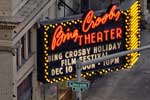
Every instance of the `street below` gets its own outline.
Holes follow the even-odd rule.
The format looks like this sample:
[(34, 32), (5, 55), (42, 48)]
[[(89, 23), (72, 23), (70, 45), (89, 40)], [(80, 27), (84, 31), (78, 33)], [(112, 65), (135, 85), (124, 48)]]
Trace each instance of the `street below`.
[[(98, 78), (91, 84), (89, 89), (83, 93), (83, 100), (150, 100), (150, 50), (146, 50), (139, 53), (141, 54), (138, 61), (137, 62), (132, 69), (121, 70), (117, 72), (114, 72), (103, 75), (103, 77), (100, 77)], [(150, 31), (146, 30), (141, 32), (141, 46), (143, 46), (150, 45)]]

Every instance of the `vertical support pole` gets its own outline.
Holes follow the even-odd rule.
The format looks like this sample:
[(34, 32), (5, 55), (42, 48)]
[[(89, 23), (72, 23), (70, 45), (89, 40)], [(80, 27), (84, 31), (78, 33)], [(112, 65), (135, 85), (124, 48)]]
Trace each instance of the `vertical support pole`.
[[(76, 69), (77, 81), (80, 82), (81, 82), (81, 62), (78, 58), (76, 65)], [(81, 100), (82, 94), (81, 96), (81, 91), (77, 91), (76, 94), (77, 100)]]

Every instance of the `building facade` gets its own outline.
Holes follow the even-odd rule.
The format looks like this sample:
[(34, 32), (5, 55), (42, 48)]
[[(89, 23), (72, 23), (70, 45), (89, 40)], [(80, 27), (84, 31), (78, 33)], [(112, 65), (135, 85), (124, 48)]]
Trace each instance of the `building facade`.
[[(37, 33), (38, 23), (40, 20), (51, 19), (56, 19), (60, 17), (63, 17), (70, 14), (70, 11), (60, 6), (59, 10), (57, 6), (59, 2), (58, 0), (1, 0), (0, 3), (0, 98), (3, 100), (43, 100), (44, 96), (43, 95), (43, 84), (37, 81), (37, 67), (36, 63), (37, 55), (36, 51), (37, 46), (36, 41), (37, 41), (36, 37)], [(73, 2), (74, 1), (70, 0), (66, 0), (67, 5), (68, 3), (72, 8)], [(65, 15), (64, 13), (65, 10)]]
[[(98, 3), (97, 0), (41, 0), (0, 0), (0, 98), (3, 100), (58, 100), (66, 100), (66, 97), (72, 96), (73, 93), (67, 91), (71, 91), (66, 87), (65, 83), (53, 84), (44, 84), (37, 81), (37, 67), (38, 69), (37, 62), (37, 29), (39, 26), (39, 21), (44, 20), (55, 20), (64, 17), (71, 16), (75, 14), (79, 14), (85, 12), (89, 9), (100, 10), (107, 8), (111, 3), (115, 3), (119, 4), (125, 1), (121, 0), (100, 0)], [(143, 4), (144, 13), (149, 15), (150, 3), (148, 0), (143, 0), (142, 4)], [(65, 4), (69, 5), (69, 9)], [(61, 1), (66, 2), (63, 4)]]

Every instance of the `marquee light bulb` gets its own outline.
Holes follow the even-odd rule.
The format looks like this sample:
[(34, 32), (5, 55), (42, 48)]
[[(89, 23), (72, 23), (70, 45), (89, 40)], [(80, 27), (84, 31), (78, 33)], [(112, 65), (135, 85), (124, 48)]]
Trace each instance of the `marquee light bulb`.
[(45, 36), (47, 33), (48, 32), (44, 32)]
[(71, 25), (71, 23), (68, 24)]
[(44, 29), (45, 28), (48, 26), (44, 25)]
[(46, 56), (48, 56), (48, 53), (46, 53)]
[(54, 77), (53, 81), (55, 82), (56, 80)]
[(48, 66), (46, 66), (46, 69), (48, 69)]
[(74, 23), (77, 24), (77, 22)]
[(68, 76), (71, 78), (72, 78), (72, 76)]
[(55, 28), (55, 25), (53, 25), (53, 28)]
[(44, 77), (47, 78), (46, 74)]
[(45, 35), (46, 39), (48, 36), (49, 35)]
[(46, 72), (46, 75), (48, 75), (48, 72)]
[(47, 53), (47, 51), (44, 51), (44, 53)]
[(45, 41), (46, 45), (48, 42), (49, 41)]
[(43, 70), (46, 72), (47, 72), (47, 69)]
[(45, 66), (47, 66), (47, 63), (44, 63)]

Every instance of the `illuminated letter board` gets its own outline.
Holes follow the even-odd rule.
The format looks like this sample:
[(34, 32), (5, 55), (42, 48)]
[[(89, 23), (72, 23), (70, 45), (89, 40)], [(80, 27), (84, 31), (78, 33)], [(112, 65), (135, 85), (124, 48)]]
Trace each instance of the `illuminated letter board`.
[[(139, 39), (140, 35), (139, 24), (139, 1), (134, 2), (129, 10), (125, 11), (119, 10), (116, 5), (112, 5), (108, 10), (104, 12), (99, 15), (95, 15), (93, 10), (88, 11), (82, 18), (75, 19), (71, 19), (66, 21), (62, 21), (57, 23), (51, 23), (45, 24), (41, 23), (40, 27), (38, 30), (38, 37), (37, 41), (38, 41), (37, 45), (38, 49), (38, 80), (45, 83), (51, 83), (60, 81), (69, 80), (76, 77), (75, 73), (76, 69), (75, 68), (76, 60), (79, 59), (84, 62), (115, 53), (123, 51), (128, 50), (134, 49), (139, 47)], [(137, 61), (139, 54), (140, 53), (136, 52), (126, 56), (113, 58), (96, 64), (92, 64), (87, 66), (82, 66), (82, 72), (81, 76), (84, 77), (91, 76), (99, 74), (103, 74), (121, 69), (131, 68), (133, 64)], [(131, 11), (135, 11), (134, 13)]]

